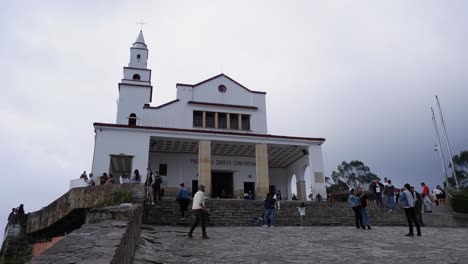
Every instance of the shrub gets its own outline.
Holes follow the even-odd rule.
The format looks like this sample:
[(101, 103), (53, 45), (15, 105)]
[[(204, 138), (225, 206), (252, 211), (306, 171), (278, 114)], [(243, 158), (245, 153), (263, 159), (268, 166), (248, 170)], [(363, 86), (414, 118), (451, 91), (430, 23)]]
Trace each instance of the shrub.
[(468, 214), (468, 190), (463, 190), (465, 191), (458, 191), (450, 192), (450, 193), (452, 197), (450, 200), (450, 205), (452, 209), (454, 212)]
[(132, 200), (132, 195), (131, 191), (119, 189), (115, 189), (109, 194), (105, 197), (103, 206), (109, 206), (118, 205), (124, 203), (130, 203)]

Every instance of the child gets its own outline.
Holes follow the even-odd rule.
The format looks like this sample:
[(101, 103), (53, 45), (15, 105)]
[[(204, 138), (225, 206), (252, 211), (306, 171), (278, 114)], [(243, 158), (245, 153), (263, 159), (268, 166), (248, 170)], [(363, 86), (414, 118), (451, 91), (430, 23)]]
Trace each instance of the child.
[(305, 214), (305, 205), (303, 201), (300, 206), (300, 207), (297, 208), (300, 216), (300, 226), (301, 224), (300, 228), (305, 228), (304, 222)]

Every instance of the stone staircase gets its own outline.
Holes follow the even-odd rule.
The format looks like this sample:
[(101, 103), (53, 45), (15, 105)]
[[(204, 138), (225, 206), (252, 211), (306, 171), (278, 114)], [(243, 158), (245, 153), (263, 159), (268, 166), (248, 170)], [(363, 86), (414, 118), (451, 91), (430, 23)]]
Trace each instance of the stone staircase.
[[(253, 219), (261, 216), (264, 210), (263, 201), (236, 200), (228, 199), (208, 199), (205, 204), (210, 210), (209, 224), (213, 226), (238, 226), (255, 225)], [(311, 202), (306, 202), (306, 225), (335, 225), (354, 226), (354, 213), (349, 207), (347, 203), (335, 203), (331, 204)], [(161, 201), (157, 201), (156, 205), (145, 205), (143, 215), (143, 223), (154, 225), (189, 225), (191, 220), (191, 210), (186, 218), (182, 219), (179, 210), (179, 205), (173, 198), (167, 197)], [(402, 226), (407, 225), (403, 210), (398, 208), (393, 212), (389, 213), (385, 210), (371, 206), (369, 210), (371, 225), (390, 226)], [(276, 225), (281, 226), (292, 226), (299, 225), (300, 221), (297, 209), (300, 205), (300, 201), (284, 201), (281, 206), (281, 210), (276, 212)], [(189, 209), (193, 206), (190, 202)]]

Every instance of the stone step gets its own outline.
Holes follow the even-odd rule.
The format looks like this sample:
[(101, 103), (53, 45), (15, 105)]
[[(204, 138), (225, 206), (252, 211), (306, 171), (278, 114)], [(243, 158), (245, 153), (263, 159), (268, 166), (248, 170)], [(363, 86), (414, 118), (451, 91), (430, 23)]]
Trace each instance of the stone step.
[[(209, 224), (217, 226), (235, 226), (254, 225), (254, 219), (260, 217), (264, 211), (264, 205), (263, 201), (234, 200), (224, 199), (207, 199), (206, 204), (210, 211)], [(331, 204), (311, 202), (306, 202), (306, 215), (305, 220), (307, 225), (346, 225), (350, 226), (354, 225), (354, 213), (349, 207), (347, 203), (335, 203)], [(186, 219), (181, 219), (179, 204), (171, 198), (167, 198), (157, 202), (155, 205), (146, 205), (143, 214), (143, 221), (146, 224), (159, 225), (189, 225), (191, 220), (191, 209)], [(369, 213), (372, 225), (384, 225), (401, 226), (406, 225), (406, 220), (402, 209), (397, 209), (389, 214), (386, 210), (370, 206)], [(281, 210), (276, 211), (276, 225), (289, 226), (299, 225), (300, 221), (297, 209), (301, 203), (297, 201), (284, 201), (281, 206)], [(190, 202), (189, 209), (192, 206)]]

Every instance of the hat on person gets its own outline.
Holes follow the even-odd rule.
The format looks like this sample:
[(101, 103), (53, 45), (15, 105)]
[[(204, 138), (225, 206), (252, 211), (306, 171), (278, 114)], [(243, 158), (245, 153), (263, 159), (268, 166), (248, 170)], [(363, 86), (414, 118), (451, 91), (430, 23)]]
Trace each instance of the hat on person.
[(184, 186), (184, 182), (183, 182), (179, 184), (181, 185), (179, 186)]

